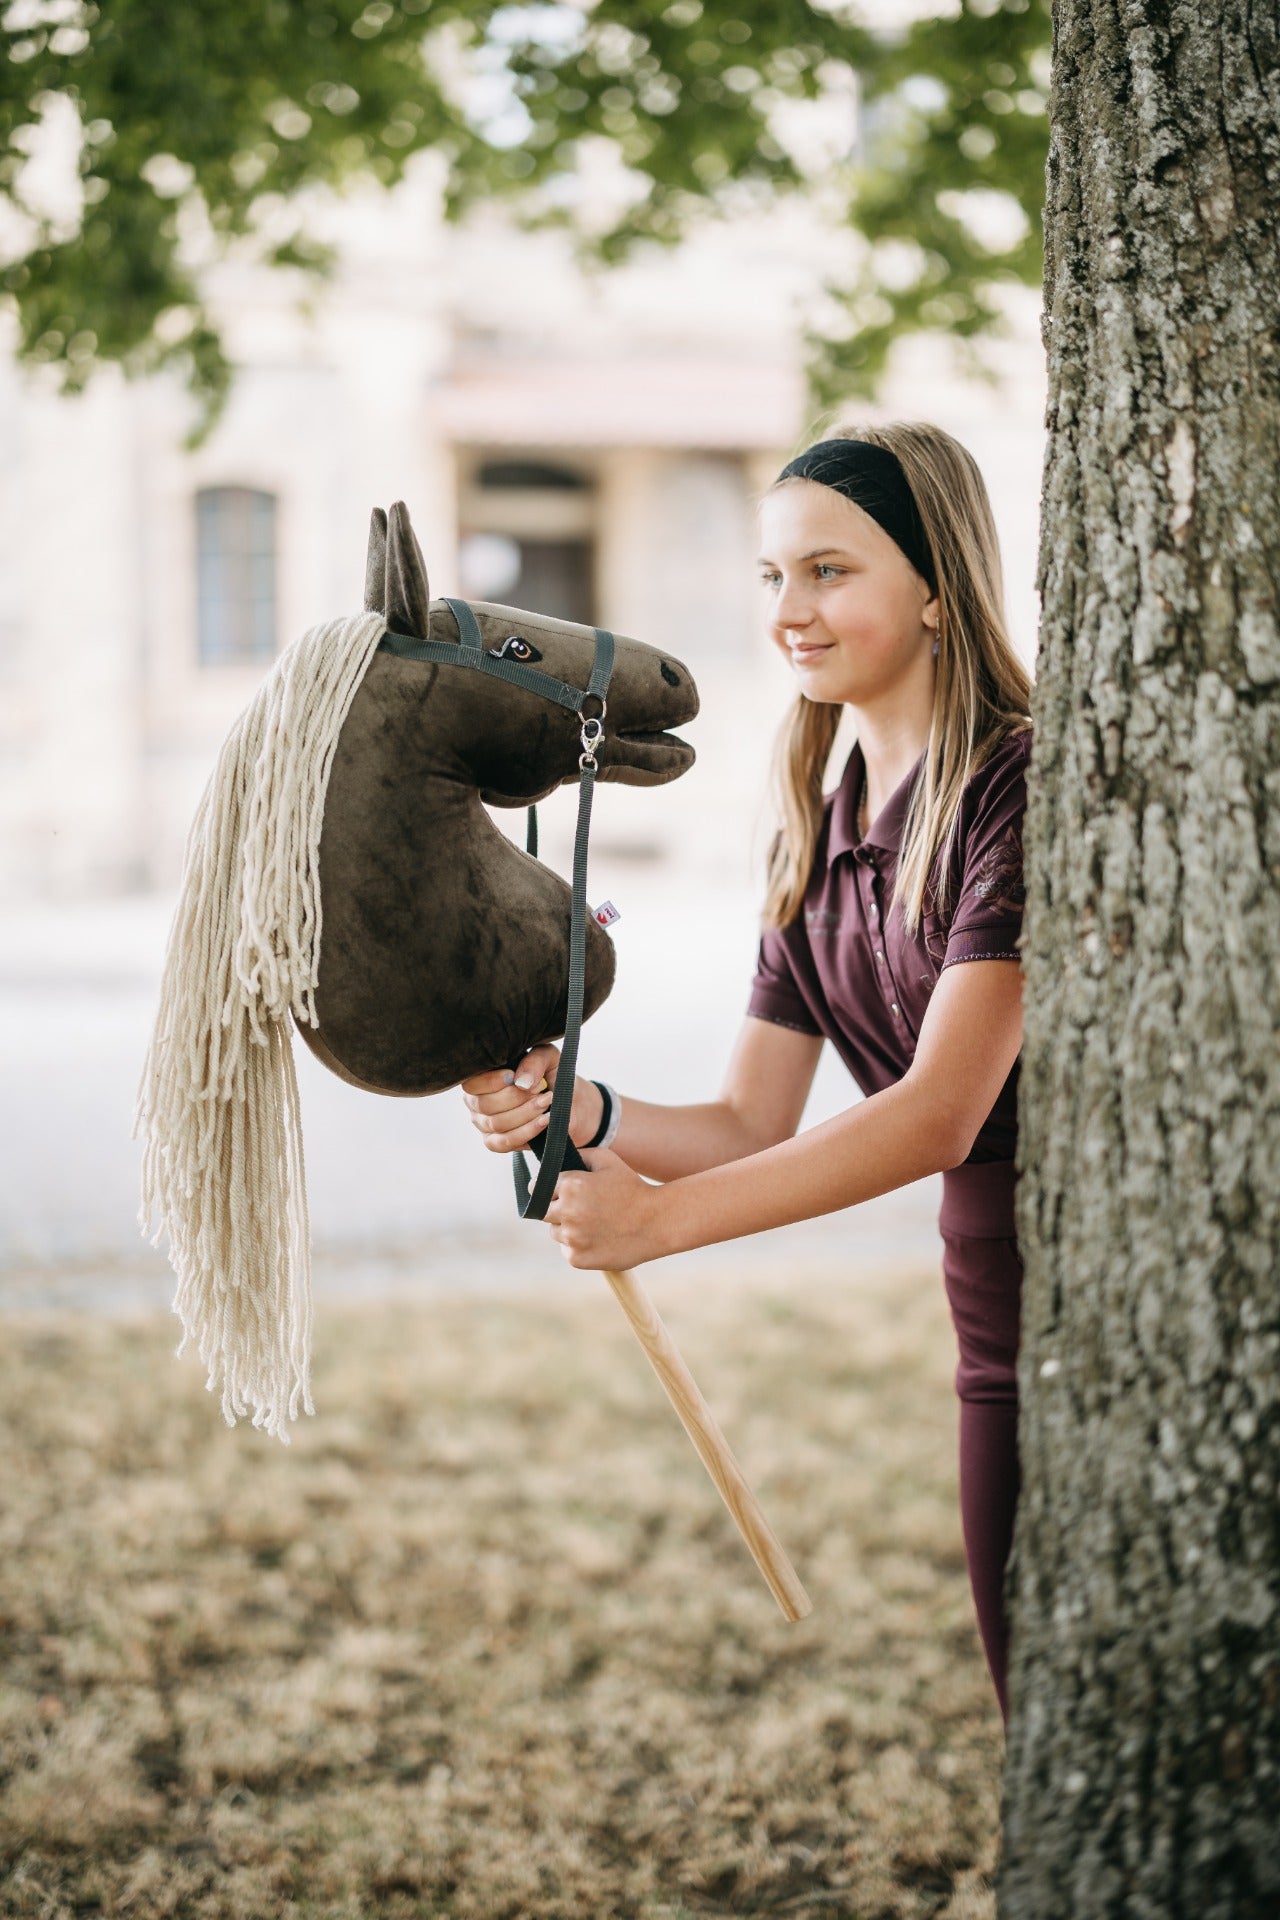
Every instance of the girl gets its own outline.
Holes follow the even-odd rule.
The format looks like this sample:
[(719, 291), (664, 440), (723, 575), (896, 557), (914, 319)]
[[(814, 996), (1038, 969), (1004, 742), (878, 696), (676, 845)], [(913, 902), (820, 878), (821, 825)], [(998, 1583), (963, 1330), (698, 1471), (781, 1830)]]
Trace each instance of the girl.
[[(763, 930), (748, 1012), (717, 1100), (679, 1108), (620, 1098), (602, 1082), (576, 1081), (570, 1131), (592, 1172), (562, 1175), (546, 1219), (571, 1266), (612, 1269), (844, 1208), (941, 1170), (943, 1271), (959, 1348), (960, 1494), (966, 1554), (980, 1632), (1003, 1714), (1007, 1640), (1002, 1591), (1017, 1492), (1015, 1371), (1021, 1274), (1014, 1215), (1017, 1074), (1021, 1034), (1022, 821), (1031, 738), (1030, 681), (1005, 632), (998, 544), (985, 487), (971, 455), (939, 427), (899, 424), (836, 434), (791, 460), (760, 503), (761, 567), (770, 637), (792, 665), (799, 691), (776, 756), (785, 822), (770, 855)], [(545, 1123), (559, 1056), (549, 1045), (530, 1052), (517, 1075), (494, 1071), (463, 1082), (464, 1096), (488, 1148), (506, 1152), (526, 1144)], [(796, 1136), (824, 1038), (832, 1042), (866, 1097), (836, 1118)], [(837, 790), (824, 800), (821, 782), (844, 708), (854, 720), (857, 738)]]

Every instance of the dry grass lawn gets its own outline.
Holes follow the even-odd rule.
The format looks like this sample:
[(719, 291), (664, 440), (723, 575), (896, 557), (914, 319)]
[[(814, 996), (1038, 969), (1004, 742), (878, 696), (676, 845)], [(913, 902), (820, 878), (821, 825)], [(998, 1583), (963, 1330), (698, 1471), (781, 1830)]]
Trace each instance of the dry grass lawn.
[(661, 1269), (654, 1294), (816, 1604), (801, 1626), (783, 1622), (602, 1281), (543, 1299), (477, 1298), (320, 1310), (315, 1417), (286, 1450), (247, 1427), (226, 1431), (194, 1361), (173, 1362), (174, 1321), (9, 1321), (0, 1344), (3, 1495), (0, 1529), (0, 1915), (218, 1919), (650, 1920), (757, 1914), (986, 1920), (996, 1845), (1000, 1729), (971, 1616), (956, 1506), (952, 1343), (937, 1272), (852, 1278), (801, 1274), (732, 1285), (727, 1265), (696, 1290)]

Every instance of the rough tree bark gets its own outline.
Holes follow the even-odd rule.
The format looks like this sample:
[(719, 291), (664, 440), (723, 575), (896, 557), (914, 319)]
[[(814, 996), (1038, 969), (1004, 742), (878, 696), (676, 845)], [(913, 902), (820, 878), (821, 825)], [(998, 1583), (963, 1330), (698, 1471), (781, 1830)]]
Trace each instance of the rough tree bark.
[(1051, 380), (1039, 574), (1043, 607), (1027, 821), (1028, 887), (1018, 1222), (1026, 1275), (1021, 1372), (1023, 1489), (1012, 1569), (1014, 1643), (1000, 1907), (1007, 1920), (1227, 1920), (1280, 1915), (1280, 765), (1280, 54), (1275, 0), (1055, 0), (1044, 322)]

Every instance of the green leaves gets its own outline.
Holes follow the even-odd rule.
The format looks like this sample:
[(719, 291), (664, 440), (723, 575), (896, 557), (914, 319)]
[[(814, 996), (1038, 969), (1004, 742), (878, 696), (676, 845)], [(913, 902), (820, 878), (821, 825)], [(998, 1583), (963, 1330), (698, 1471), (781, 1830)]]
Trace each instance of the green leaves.
[[(604, 260), (617, 260), (641, 239), (671, 244), (724, 189), (752, 184), (773, 192), (803, 188), (805, 176), (772, 132), (771, 115), (782, 99), (816, 97), (831, 44), (838, 44), (844, 58), (871, 44), (866, 34), (818, 12), (804, 0), (782, 0), (745, 18), (742, 5), (694, 0), (600, 0), (586, 13), (558, 9), (566, 17), (560, 40), (547, 32), (542, 8), (505, 9), (506, 66), (524, 122), (525, 185), (532, 187), (562, 175), (579, 143), (591, 139), (611, 142), (635, 176), (634, 199), (607, 227), (586, 234), (588, 247)], [(501, 160), (493, 176), (456, 176), (450, 203), (455, 214), (502, 183)], [(572, 199), (552, 197), (530, 212), (535, 219), (573, 224)], [(522, 15), (529, 25), (523, 36), (517, 29)]]
[[(60, 365), (66, 387), (78, 387), (95, 360), (118, 360), (132, 373), (180, 363), (210, 425), (227, 391), (229, 371), (199, 289), (200, 269), (230, 250), (316, 275), (326, 270), (330, 255), (306, 234), (300, 214), (281, 213), (302, 186), (338, 186), (363, 173), (393, 185), (412, 154), (427, 146), (464, 156), (477, 138), (443, 93), (426, 50), (425, 0), (370, 0), (216, 0), (216, 5), (148, 0), (13, 0), (0, 28), (0, 191), (23, 220), (28, 245), (0, 270), (0, 286), (18, 315), (20, 354)], [(77, 150), (57, 206), (36, 194), (28, 158), (55, 131)], [(431, 1), (433, 32), (472, 10)]]
[[(848, 217), (869, 244), (869, 256), (856, 284), (840, 291), (850, 325), (844, 337), (813, 338), (812, 376), (818, 397), (830, 403), (846, 392), (872, 393), (895, 340), (914, 330), (940, 330), (963, 342), (1007, 331), (994, 290), (1001, 282), (1040, 286), (1043, 264), (1043, 202), (1048, 140), (1047, 105), (1051, 24), (1049, 0), (966, 0), (955, 18), (916, 22), (897, 44), (883, 44), (861, 70), (867, 124), (864, 156), (849, 180)], [(982, 375), (983, 362), (968, 354), (969, 371)]]
[[(135, 372), (180, 365), (210, 425), (231, 377), (200, 288), (202, 269), (228, 253), (320, 277), (332, 261), (306, 229), (299, 189), (370, 177), (393, 186), (414, 154), (430, 149), (445, 161), (445, 211), (459, 220), (476, 204), (503, 197), (523, 221), (572, 229), (586, 258), (614, 263), (642, 242), (672, 245), (710, 213), (817, 190), (837, 223), (855, 228), (869, 243), (859, 277), (831, 289), (831, 325), (810, 335), (816, 393), (825, 401), (873, 389), (894, 339), (923, 326), (966, 340), (999, 328), (998, 282), (1039, 282), (1050, 22), (1048, 0), (964, 0), (956, 17), (923, 21), (894, 37), (869, 31), (848, 7), (787, 0), (751, 10), (732, 0), (596, 0), (596, 5), (501, 5), (492, 0), (99, 0), (11, 0), (0, 28), (0, 190), (23, 230), (0, 264), (0, 292), (17, 314), (20, 353), (56, 366), (72, 390), (104, 359)], [(855, 92), (860, 102), (858, 146), (815, 167), (784, 135), (787, 104)], [(627, 193), (588, 215), (575, 176), (584, 152), (611, 145), (626, 169)], [(51, 198), (30, 160), (33, 149), (69, 156), (61, 192)]]

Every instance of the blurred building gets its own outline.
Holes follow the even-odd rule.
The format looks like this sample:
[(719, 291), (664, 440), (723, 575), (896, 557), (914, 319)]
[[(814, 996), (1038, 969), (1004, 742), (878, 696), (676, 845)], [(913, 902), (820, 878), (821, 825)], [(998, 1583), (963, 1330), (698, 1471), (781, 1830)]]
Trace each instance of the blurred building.
[[(816, 209), (792, 206), (765, 219), (710, 224), (681, 249), (590, 276), (577, 268), (563, 236), (521, 234), (497, 214), (457, 231), (441, 222), (429, 168), (389, 195), (370, 192), (328, 210), (341, 268), (309, 316), (288, 276), (225, 265), (212, 285), (239, 374), (228, 412), (204, 447), (183, 451), (191, 406), (174, 380), (129, 384), (107, 370), (81, 399), (65, 400), (5, 363), (0, 380), (0, 892), (60, 896), (174, 885), (188, 823), (221, 741), (277, 651), (313, 623), (360, 607), (369, 508), (408, 502), (436, 593), (460, 593), (590, 621), (658, 643), (688, 661), (702, 690), (697, 768), (669, 790), (605, 789), (596, 833), (619, 857), (746, 863), (773, 726), (790, 698), (789, 674), (764, 639), (754, 565), (753, 498), (809, 431), (801, 333), (817, 286), (843, 262)], [(872, 417), (933, 417), (966, 442), (985, 471), (1001, 529), (1014, 637), (1030, 659), (1035, 631), (1034, 573), (1043, 431), (1043, 364), (1031, 294), (1016, 302), (1001, 392), (956, 381), (944, 343), (913, 343)]]

